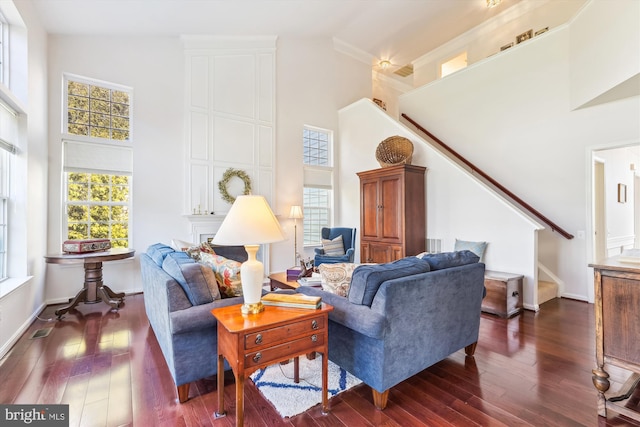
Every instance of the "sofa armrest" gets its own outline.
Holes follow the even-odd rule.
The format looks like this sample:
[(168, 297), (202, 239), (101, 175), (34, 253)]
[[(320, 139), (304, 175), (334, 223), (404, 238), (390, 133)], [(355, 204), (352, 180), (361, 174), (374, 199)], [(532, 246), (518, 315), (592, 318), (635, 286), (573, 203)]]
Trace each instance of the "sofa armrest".
[(211, 309), (242, 303), (244, 299), (241, 297), (219, 299), (212, 302), (191, 307), (187, 309), (175, 311), (170, 313), (170, 321), (172, 334), (180, 334), (203, 329), (208, 327), (217, 328), (217, 323), (215, 318), (211, 313)]
[(385, 315), (372, 311), (368, 306), (352, 304), (347, 298), (325, 291), (319, 288), (304, 286), (300, 286), (297, 291), (306, 295), (321, 296), (323, 302), (332, 305), (335, 309), (328, 314), (330, 319), (362, 334), (377, 339), (382, 339), (385, 335), (387, 328), (387, 320)]
[(316, 255), (324, 255), (325, 253), (324, 249), (322, 248), (315, 248), (314, 251)]

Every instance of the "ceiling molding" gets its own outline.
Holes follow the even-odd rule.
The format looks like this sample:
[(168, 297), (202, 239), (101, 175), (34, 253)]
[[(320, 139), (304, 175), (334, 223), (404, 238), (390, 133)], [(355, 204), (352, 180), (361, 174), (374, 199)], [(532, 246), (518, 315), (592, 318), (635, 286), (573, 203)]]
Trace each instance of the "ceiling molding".
[(376, 61), (376, 57), (367, 52), (345, 42), (339, 39), (334, 37), (333, 40), (334, 49), (338, 52), (342, 53), (355, 59), (367, 65), (372, 65)]

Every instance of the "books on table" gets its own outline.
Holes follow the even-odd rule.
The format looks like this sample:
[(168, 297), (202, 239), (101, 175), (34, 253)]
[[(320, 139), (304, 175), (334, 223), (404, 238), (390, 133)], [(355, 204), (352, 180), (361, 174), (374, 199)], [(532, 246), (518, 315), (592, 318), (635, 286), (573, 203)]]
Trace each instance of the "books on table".
[(312, 276), (298, 279), (298, 283), (302, 286), (320, 286), (321, 284), (321, 275), (317, 273), (313, 273)]
[(264, 295), (261, 300), (264, 305), (298, 308), (313, 309), (321, 308), (321, 297), (317, 296), (312, 296), (301, 294), (286, 294), (274, 292)]

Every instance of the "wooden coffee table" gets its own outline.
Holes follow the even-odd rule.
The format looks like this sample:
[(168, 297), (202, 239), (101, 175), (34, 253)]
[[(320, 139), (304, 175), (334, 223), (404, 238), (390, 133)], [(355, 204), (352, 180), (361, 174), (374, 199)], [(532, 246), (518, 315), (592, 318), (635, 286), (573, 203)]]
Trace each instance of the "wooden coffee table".
[(252, 373), (259, 369), (294, 358), (295, 367), (298, 367), (298, 357), (311, 352), (323, 353), (322, 364), (322, 413), (328, 412), (328, 313), (333, 310), (333, 306), (323, 303), (320, 309), (303, 309), (266, 306), (262, 313), (242, 315), (240, 305), (236, 305), (214, 309), (210, 312), (217, 318), (218, 348), (217, 385), (218, 408), (213, 417), (218, 418), (226, 415), (224, 408), (224, 359), (231, 366), (236, 382), (236, 426), (243, 426), (244, 408), (244, 381)]

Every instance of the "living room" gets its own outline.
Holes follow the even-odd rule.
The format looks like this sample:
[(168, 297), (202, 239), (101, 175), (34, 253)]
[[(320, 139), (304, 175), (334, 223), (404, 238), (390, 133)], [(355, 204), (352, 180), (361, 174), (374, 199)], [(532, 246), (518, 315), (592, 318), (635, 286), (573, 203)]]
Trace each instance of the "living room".
[[(177, 35), (100, 35), (48, 34), (40, 22), (36, 6), (28, 0), (13, 3), (27, 28), (12, 39), (29, 47), (17, 63), (11, 89), (17, 102), (28, 114), (27, 139), (22, 141), (16, 188), (19, 217), (9, 263), (18, 276), (30, 279), (10, 292), (3, 291), (0, 297), (0, 344), (5, 353), (45, 305), (64, 302), (76, 293), (82, 268), (45, 265), (44, 255), (58, 252), (66, 237), (62, 219), (62, 136), (61, 129), (63, 72), (133, 87), (135, 108), (133, 168), (134, 172), (131, 247), (142, 253), (149, 244), (193, 237), (189, 215), (196, 202), (188, 190), (185, 147), (185, 42)], [(487, 72), (477, 81), (467, 73), (459, 73), (423, 89), (433, 101), (417, 114), (415, 93), (400, 97), (400, 105), (446, 141), (460, 145), (461, 150), (495, 175), (514, 186), (517, 191), (574, 233), (585, 230), (587, 238), (565, 241), (549, 230), (542, 231), (537, 252), (565, 282), (567, 296), (592, 302), (592, 276), (589, 268), (591, 213), (590, 172), (591, 151), (635, 145), (640, 142), (638, 95), (636, 86), (611, 101), (585, 105), (618, 84), (638, 77), (637, 38), (638, 26), (611, 25), (600, 27), (589, 18), (579, 27), (580, 40), (607, 43), (597, 53), (609, 52), (612, 69), (619, 71), (609, 86), (595, 89), (568, 65), (567, 53), (589, 70), (596, 65), (583, 57), (589, 49), (570, 51), (566, 46), (576, 38), (551, 27), (548, 34), (486, 60)], [(287, 217), (289, 206), (301, 204), (302, 169), (300, 135), (304, 124), (335, 130), (337, 139), (335, 224), (357, 226), (358, 201), (354, 172), (378, 167), (373, 154), (386, 129), (351, 140), (338, 110), (375, 96), (370, 64), (336, 50), (333, 38), (277, 36), (275, 85), (277, 142), (274, 147), (273, 208), (290, 236), (294, 225)], [(550, 46), (563, 65), (552, 68), (553, 76), (569, 74), (570, 87), (551, 104), (531, 97), (540, 87), (531, 85), (525, 94), (515, 89), (525, 89), (514, 77), (532, 78), (521, 71), (531, 70), (529, 62), (518, 68), (529, 50), (537, 51), (530, 63), (540, 59)], [(140, 291), (138, 264), (132, 260), (105, 266), (105, 273), (126, 292)], [(271, 247), (269, 269), (279, 272), (292, 264), (293, 243), (291, 239)], [(497, 93), (491, 82), (501, 79), (508, 82), (514, 98), (503, 99), (503, 106), (470, 101), (490, 98)], [(450, 246), (457, 232), (431, 221), (427, 231)], [(610, 19), (637, 16), (635, 1), (620, 1), (620, 9), (612, 8)], [(212, 210), (222, 212), (229, 207), (220, 203), (213, 176), (208, 183)], [(561, 115), (561, 121), (573, 124), (550, 139), (560, 124), (550, 116), (563, 110), (578, 113)], [(419, 145), (416, 163), (428, 165), (428, 151)], [(465, 88), (466, 96), (452, 102), (453, 85)], [(472, 136), (497, 145), (476, 150)], [(531, 170), (544, 163), (545, 176), (538, 182)], [(436, 200), (428, 206), (428, 221), (437, 219)], [(544, 151), (555, 148), (554, 156), (538, 153), (540, 139), (545, 139)], [(514, 165), (511, 169), (489, 167), (498, 152), (500, 165)], [(585, 2), (597, 11), (582, 11), (596, 15), (605, 2)], [(461, 116), (473, 119), (471, 124), (458, 125)], [(544, 68), (529, 72), (545, 75), (551, 71)], [(2, 2), (2, 10), (8, 20), (12, 18)], [(507, 145), (507, 141), (519, 141), (519, 146)], [(497, 53), (502, 44), (493, 41)], [(552, 84), (556, 94), (561, 84)], [(528, 96), (515, 103), (514, 97)], [(378, 115), (382, 112), (371, 110), (368, 114)]]

